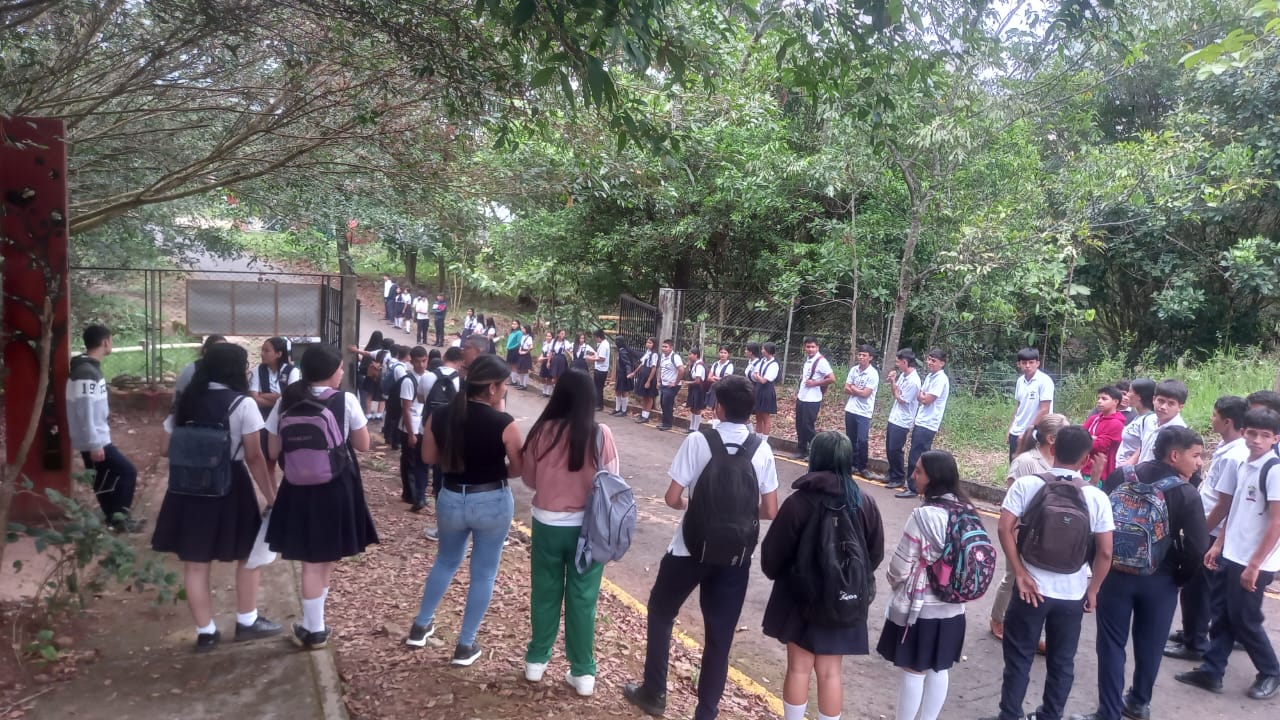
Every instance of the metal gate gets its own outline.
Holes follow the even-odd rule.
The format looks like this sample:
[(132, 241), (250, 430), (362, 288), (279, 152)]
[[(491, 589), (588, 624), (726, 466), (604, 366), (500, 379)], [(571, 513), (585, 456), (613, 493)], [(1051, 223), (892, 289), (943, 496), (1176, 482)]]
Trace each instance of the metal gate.
[(623, 294), (620, 299), (620, 304), (617, 336), (626, 342), (627, 346), (639, 353), (643, 353), (645, 340), (650, 337), (658, 338), (661, 318), (658, 308), (629, 295)]

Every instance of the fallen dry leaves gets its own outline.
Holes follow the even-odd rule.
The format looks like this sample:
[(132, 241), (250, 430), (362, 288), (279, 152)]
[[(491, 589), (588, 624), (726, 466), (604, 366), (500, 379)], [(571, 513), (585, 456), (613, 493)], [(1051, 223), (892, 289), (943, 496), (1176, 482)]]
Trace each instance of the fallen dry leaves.
[[(513, 531), (510, 546), (505, 549), (490, 608), (480, 631), (483, 658), (467, 669), (448, 665), (461, 619), (469, 578), (465, 562), (436, 615), (437, 635), (426, 648), (415, 650), (402, 643), (419, 605), (423, 583), (435, 556), (436, 544), (423, 538), (422, 529), (434, 517), (410, 514), (399, 498), (400, 486), (393, 454), (374, 451), (363, 460), (366, 493), (382, 542), (361, 556), (342, 562), (336, 570), (327, 609), (348, 711), (353, 719), (406, 718), (465, 720), (472, 718), (574, 718), (578, 720), (646, 717), (623, 699), (621, 685), (641, 677), (645, 647), (645, 618), (605, 592), (601, 597), (597, 615), (597, 682), (594, 696), (580, 699), (562, 680), (569, 667), (559, 641), (543, 682), (536, 684), (523, 680), (523, 658), (529, 631), (528, 539)], [(698, 657), (678, 643), (672, 642), (667, 718), (691, 717), (695, 703)], [(721, 717), (748, 720), (774, 718), (764, 701), (730, 685), (722, 702)]]

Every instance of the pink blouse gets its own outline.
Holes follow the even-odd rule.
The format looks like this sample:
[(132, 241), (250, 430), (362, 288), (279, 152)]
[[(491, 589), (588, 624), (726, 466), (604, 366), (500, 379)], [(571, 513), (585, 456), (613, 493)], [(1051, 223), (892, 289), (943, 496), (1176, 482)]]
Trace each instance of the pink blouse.
[[(534, 508), (557, 513), (578, 513), (584, 511), (596, 472), (594, 437), (588, 445), (588, 458), (579, 471), (569, 472), (569, 437), (567, 432), (560, 438), (561, 442), (539, 458), (543, 451), (555, 438), (559, 423), (544, 426), (536, 445), (526, 449), (523, 456), (523, 483), (536, 492), (532, 501)], [(603, 435), (601, 456), (605, 467), (616, 474), (619, 470), (618, 452), (610, 428), (602, 423), (600, 427)]]

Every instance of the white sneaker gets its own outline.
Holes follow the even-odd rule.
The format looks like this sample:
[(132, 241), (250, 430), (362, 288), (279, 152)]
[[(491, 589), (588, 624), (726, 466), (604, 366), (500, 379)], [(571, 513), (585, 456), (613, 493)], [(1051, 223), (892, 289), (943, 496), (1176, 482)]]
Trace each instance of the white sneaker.
[(424, 537), (429, 540), (438, 541), (438, 526), (427, 526), (424, 530)]
[(548, 663), (535, 663), (525, 662), (525, 679), (530, 682), (540, 682), (543, 678), (545, 672), (548, 666)]
[(579, 696), (586, 697), (590, 696), (594, 693), (595, 676), (591, 675), (579, 676), (574, 676), (570, 670), (565, 677), (565, 682), (574, 689)]

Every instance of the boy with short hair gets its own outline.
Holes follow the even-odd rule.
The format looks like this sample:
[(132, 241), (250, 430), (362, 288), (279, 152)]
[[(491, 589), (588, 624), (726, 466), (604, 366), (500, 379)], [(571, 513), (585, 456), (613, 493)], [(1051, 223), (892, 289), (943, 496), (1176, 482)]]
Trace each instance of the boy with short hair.
[[(683, 515), (665, 555), (661, 560), (649, 600), (646, 653), (643, 682), (624, 684), (623, 692), (628, 701), (650, 715), (661, 716), (665, 710), (670, 643), (673, 626), (681, 606), (696, 587), (699, 591), (706, 638), (701, 659), (697, 685), (698, 700), (694, 720), (715, 720), (729, 670), (728, 658), (746, 593), (752, 564), (749, 557), (737, 565), (716, 565), (695, 560), (684, 542), (684, 524), (688, 518)], [(716, 384), (718, 427), (704, 433), (716, 433), (729, 451), (749, 443), (752, 434), (747, 425), (753, 405), (753, 390), (748, 379), (730, 375)], [(703, 432), (688, 435), (669, 468), (671, 483), (664, 498), (668, 506), (679, 511), (687, 508), (686, 491), (690, 501), (697, 492), (699, 477), (713, 457), (707, 438)], [(778, 482), (774, 458), (766, 440), (761, 439), (751, 459), (760, 495), (758, 518), (773, 519), (778, 509), (777, 492)]]
[(1111, 567), (1113, 520), (1110, 502), (1100, 489), (1084, 483), (1079, 470), (1087, 460), (1093, 439), (1079, 426), (1067, 426), (1056, 435), (1053, 482), (1074, 484), (1082, 511), (1086, 516), (1093, 549), (1091, 566), (1087, 554), (1060, 559), (1074, 567), (1078, 558), (1078, 569), (1059, 571), (1039, 567), (1025, 559), (1033, 548), (1052, 545), (1052, 539), (1042, 545), (1020, 541), (1017, 535), (1046, 537), (1060, 529), (1033, 525), (1037, 517), (1048, 518), (1050, 514), (1037, 512), (1037, 508), (1046, 507), (1050, 491), (1045, 478), (1034, 474), (1015, 479), (1003, 501), (998, 533), (1002, 548), (1013, 568), (1016, 588), (1004, 620), (1004, 671), (998, 720), (1019, 720), (1024, 717), (1022, 706), (1042, 629), (1045, 633), (1046, 676), (1042, 703), (1035, 713), (1037, 720), (1060, 720), (1074, 679), (1074, 663), (1083, 613), (1095, 611), (1098, 592)]
[(423, 345), (427, 344), (427, 339), (429, 328), (431, 304), (424, 292), (420, 291), (414, 300), (413, 305), (414, 315), (416, 326), (416, 339), (418, 344)]
[(894, 496), (903, 499), (914, 498), (918, 496), (915, 480), (915, 468), (920, 457), (931, 449), (933, 440), (940, 428), (950, 392), (949, 378), (944, 370), (947, 358), (946, 352), (938, 348), (932, 348), (926, 356), (926, 366), (929, 372), (922, 381), (917, 397), (919, 406), (911, 436), (910, 450), (908, 454), (906, 487)]
[(419, 386), (427, 371), (429, 355), (425, 347), (419, 345), (412, 348), (409, 353), (409, 371), (396, 382), (394, 395), (401, 409), (400, 434), (402, 442), (400, 462), (400, 474), (402, 482), (402, 494), (411, 498), (411, 512), (420, 512), (426, 505), (427, 470), (421, 461), (420, 449), (423, 420), (423, 404), (419, 392)]
[(102, 373), (101, 361), (114, 350), (111, 331), (103, 325), (95, 324), (86, 327), (82, 335), (86, 352), (71, 360), (66, 389), (67, 420), (72, 450), (80, 452), (86, 469), (94, 470), (93, 490), (106, 521), (111, 528), (119, 532), (137, 533), (143, 529), (146, 520), (132, 518), (130, 514), (135, 492), (137, 472), (134, 466), (111, 441), (108, 385)]
[(886, 426), (886, 450), (889, 469), (887, 487), (893, 489), (905, 487), (908, 474), (914, 471), (905, 467), (903, 456), (908, 434), (914, 424), (919, 406), (918, 399), (920, 388), (919, 374), (915, 371), (917, 361), (914, 352), (908, 347), (897, 352), (894, 370), (890, 371), (887, 379), (891, 384), (894, 400)]
[(1138, 452), (1130, 455), (1128, 464), (1132, 465), (1150, 461), (1155, 458), (1155, 440), (1160, 431), (1166, 427), (1187, 427), (1180, 413), (1188, 398), (1188, 388), (1182, 381), (1175, 379), (1166, 379), (1157, 383), (1153, 397), (1153, 410), (1156, 420), (1145, 429)]
[(431, 308), (434, 320), (435, 342), (435, 347), (443, 347), (444, 343), (444, 329), (446, 316), (448, 308), (448, 304), (443, 293), (437, 293), (435, 301)]
[(1221, 693), (1223, 676), (1235, 642), (1242, 644), (1258, 672), (1247, 694), (1251, 699), (1265, 700), (1280, 694), (1280, 665), (1263, 623), (1263, 600), (1265, 590), (1280, 569), (1280, 466), (1272, 453), (1280, 434), (1280, 414), (1260, 407), (1246, 412), (1243, 420), (1245, 445), (1249, 451), (1246, 460), (1228, 466), (1218, 481), (1219, 500), (1207, 521), (1210, 527), (1225, 516), (1225, 528), (1204, 558), (1205, 566), (1212, 570), (1222, 569), (1226, 597), (1222, 607), (1216, 608), (1210, 623), (1210, 643), (1198, 669), (1175, 676), (1177, 681)]
[(844, 389), (849, 398), (845, 407), (845, 430), (853, 446), (853, 471), (855, 475), (867, 476), (868, 447), (870, 422), (874, 412), (875, 400), (880, 379), (878, 370), (871, 364), (876, 351), (870, 344), (864, 344), (858, 347), (855, 366), (851, 367), (847, 376)]
[(1096, 412), (1088, 417), (1082, 427), (1094, 438), (1089, 460), (1082, 470), (1082, 476), (1094, 482), (1099, 482), (1108, 477), (1115, 468), (1117, 452), (1119, 448), (1125, 424), (1124, 417), (1119, 411), (1122, 394), (1119, 389), (1112, 386), (1097, 389)]
[(1017, 448), (1022, 435), (1029, 429), (1033, 427), (1046, 415), (1052, 412), (1055, 389), (1053, 381), (1048, 375), (1040, 371), (1040, 352), (1034, 348), (1024, 348), (1017, 353), (1017, 363), (1020, 373), (1015, 385), (1015, 395), (1016, 409), (1007, 435), (1010, 463), (1017, 453)]
[(662, 431), (668, 431), (672, 428), (675, 399), (679, 392), (681, 383), (685, 370), (683, 361), (679, 355), (673, 352), (673, 339), (664, 339), (661, 345), (661, 353), (658, 359), (658, 380), (660, 396), (661, 418), (661, 423), (656, 429)]
[(803, 343), (806, 359), (802, 368), (801, 377), (796, 396), (796, 419), (797, 449), (793, 457), (802, 460), (807, 458), (810, 443), (816, 435), (816, 424), (826, 387), (836, 380), (833, 371), (828, 361), (820, 353), (816, 337), (810, 336), (804, 338)]

